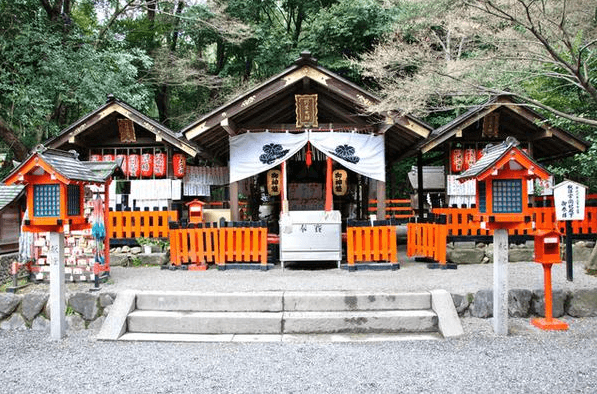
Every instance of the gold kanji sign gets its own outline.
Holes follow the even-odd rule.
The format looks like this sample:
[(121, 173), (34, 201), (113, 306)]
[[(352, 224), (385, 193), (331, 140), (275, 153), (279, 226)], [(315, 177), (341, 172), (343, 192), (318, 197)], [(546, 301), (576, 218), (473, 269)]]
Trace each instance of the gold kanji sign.
[(318, 127), (318, 110), (317, 103), (318, 97), (316, 93), (311, 95), (295, 95), (296, 109), (296, 127)]
[(281, 174), (281, 170), (270, 170), (267, 174), (267, 184), (268, 194), (271, 196), (276, 196), (280, 194), (282, 185)]
[(129, 143), (136, 142), (136, 138), (133, 121), (128, 119), (118, 119), (118, 126), (120, 137), (120, 141), (123, 143)]
[(334, 170), (332, 175), (333, 185), (333, 191), (334, 195), (339, 196), (344, 196), (347, 191), (347, 172), (344, 170)]

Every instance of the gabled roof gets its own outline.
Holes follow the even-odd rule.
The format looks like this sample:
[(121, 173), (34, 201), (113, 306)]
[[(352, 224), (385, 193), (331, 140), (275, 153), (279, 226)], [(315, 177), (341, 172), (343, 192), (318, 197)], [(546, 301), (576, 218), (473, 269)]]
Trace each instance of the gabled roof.
[(40, 144), (33, 153), (18, 166), (4, 181), (6, 184), (22, 183), (24, 176), (41, 168), (45, 171), (51, 174), (60, 181), (67, 184), (76, 181), (90, 183), (104, 183), (119, 167), (116, 162), (101, 162), (101, 164), (94, 162), (82, 162), (78, 160), (78, 155), (74, 150), (69, 152), (53, 149), (46, 148)]
[(498, 170), (511, 160), (514, 159), (523, 167), (529, 170), (529, 175), (543, 179), (547, 179), (550, 174), (540, 165), (536, 162), (522, 150), (518, 148), (519, 143), (514, 137), (508, 137), (503, 143), (494, 146), (490, 145), (483, 150), (483, 155), (477, 162), (473, 164), (464, 172), (457, 177), (458, 180), (463, 181), (475, 178), (479, 180), (482, 180), (491, 174), (494, 170)]
[(404, 151), (412, 148), (421, 140), (429, 135), (432, 128), (414, 117), (389, 114), (372, 113), (367, 109), (380, 101), (377, 97), (349, 81), (318, 65), (309, 52), (303, 52), (295, 64), (265, 82), (197, 120), (180, 131), (188, 139), (196, 142), (221, 160), (226, 161), (229, 155), (228, 137), (248, 131), (303, 131), (296, 128), (295, 94), (317, 94), (319, 127), (311, 127), (313, 131), (334, 129), (339, 130), (355, 129), (359, 132), (386, 134), (386, 158), (390, 159)]
[(56, 149), (69, 149), (77, 146), (90, 147), (96, 147), (108, 142), (109, 131), (117, 134), (116, 118), (124, 118), (132, 120), (142, 133), (152, 136), (153, 141), (165, 141), (189, 155), (195, 157), (201, 150), (196, 144), (189, 141), (180, 133), (176, 133), (137, 110), (128, 104), (109, 95), (106, 104), (87, 114), (62, 131), (59, 135), (46, 141), (44, 145)]
[[(586, 141), (566, 131), (548, 124), (545, 118), (523, 103), (516, 102), (511, 96), (502, 95), (493, 97), (484, 104), (475, 107), (446, 124), (434, 130), (427, 139), (419, 144), (418, 148), (423, 154), (450, 140), (464, 143), (483, 140), (486, 144), (493, 140), (498, 141), (502, 140), (507, 136), (514, 136), (522, 142), (533, 142), (533, 157), (547, 160), (559, 158), (568, 156), (586, 151), (589, 145)], [(483, 123), (483, 117), (498, 111), (500, 117), (499, 122), (499, 134), (494, 138), (482, 137)]]
[(15, 201), (19, 198), (24, 194), (25, 186), (23, 185), (8, 185), (0, 184), (0, 212), (7, 206)]

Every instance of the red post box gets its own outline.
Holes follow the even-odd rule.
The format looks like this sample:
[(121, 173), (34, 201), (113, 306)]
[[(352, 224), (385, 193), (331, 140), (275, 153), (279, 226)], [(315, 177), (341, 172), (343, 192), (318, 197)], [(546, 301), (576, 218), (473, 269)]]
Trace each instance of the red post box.
[(560, 246), (560, 233), (555, 230), (537, 230), (535, 233), (534, 245), (535, 259), (536, 262), (544, 264), (557, 264), (561, 263)]

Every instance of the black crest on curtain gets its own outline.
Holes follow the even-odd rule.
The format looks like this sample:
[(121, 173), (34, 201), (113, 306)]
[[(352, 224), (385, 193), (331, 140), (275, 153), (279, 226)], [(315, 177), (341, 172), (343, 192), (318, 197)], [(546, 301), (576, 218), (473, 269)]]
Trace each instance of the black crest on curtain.
[(334, 152), (330, 152), (331, 154), (351, 163), (356, 164), (361, 160), (358, 156), (355, 156), (355, 148), (349, 145), (345, 144), (343, 145), (339, 145), (336, 147)]
[(265, 153), (260, 155), (259, 160), (264, 164), (272, 164), (276, 160), (285, 156), (289, 151), (289, 149), (284, 150), (281, 144), (270, 143), (265, 145), (262, 148)]

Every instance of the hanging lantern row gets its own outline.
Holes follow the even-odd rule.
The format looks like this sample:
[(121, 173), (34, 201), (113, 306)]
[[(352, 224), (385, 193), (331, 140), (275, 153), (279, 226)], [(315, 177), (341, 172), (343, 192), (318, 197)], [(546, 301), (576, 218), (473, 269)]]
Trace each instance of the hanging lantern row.
[[(143, 177), (147, 178), (153, 176), (157, 178), (161, 178), (166, 176), (166, 165), (167, 161), (166, 154), (160, 152), (153, 154), (149, 153), (139, 154), (133, 153), (128, 155), (124, 154), (94, 154), (90, 155), (90, 161), (109, 161), (122, 160), (121, 168), (123, 173), (133, 178)], [(175, 154), (173, 157), (173, 165), (174, 175), (179, 178), (183, 177), (186, 170), (186, 157), (182, 154)]]
[(480, 159), (482, 155), (482, 150), (477, 150), (473, 148), (469, 148), (465, 149), (458, 148), (456, 149), (452, 149), (450, 156), (450, 164), (452, 173), (458, 173), (466, 170)]

